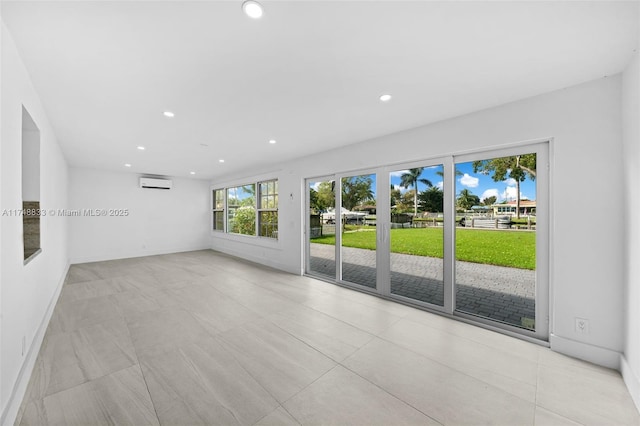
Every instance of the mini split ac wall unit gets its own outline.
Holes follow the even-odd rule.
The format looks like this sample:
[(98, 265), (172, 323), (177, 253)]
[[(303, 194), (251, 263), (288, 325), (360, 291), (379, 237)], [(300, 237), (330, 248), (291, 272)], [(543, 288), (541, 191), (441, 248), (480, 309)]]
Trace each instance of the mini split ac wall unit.
[(139, 184), (140, 188), (155, 189), (167, 189), (167, 190), (172, 188), (172, 180), (168, 179), (148, 178), (143, 178), (142, 176), (139, 180)]

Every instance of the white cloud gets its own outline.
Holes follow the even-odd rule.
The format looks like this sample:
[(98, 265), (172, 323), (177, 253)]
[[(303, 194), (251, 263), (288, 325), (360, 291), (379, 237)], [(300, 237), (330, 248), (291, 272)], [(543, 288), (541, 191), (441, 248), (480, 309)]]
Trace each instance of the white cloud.
[(443, 190), (443, 181), (440, 181), (436, 183), (435, 186), (441, 190)]
[(506, 183), (509, 186), (516, 186), (517, 183), (515, 179), (511, 178), (508, 178), (504, 181), (502, 182)]
[(390, 175), (394, 177), (401, 177), (403, 174), (408, 173), (409, 173), (409, 170), (401, 170), (399, 171), (391, 172)]
[(314, 182), (312, 186), (311, 184), (311, 188), (312, 188), (316, 191), (318, 191), (319, 187), (321, 182)]
[(459, 179), (459, 181), (462, 185), (470, 188), (474, 188), (478, 186), (479, 184), (479, 179), (470, 175), (466, 173)]
[(497, 200), (499, 197), (499, 193), (498, 189), (488, 189), (483, 192), (484, 193), (480, 196), (480, 200), (483, 201), (487, 198), (493, 196), (495, 196)]
[[(500, 197), (504, 200), (504, 199), (509, 200), (515, 200), (517, 197), (517, 188), (514, 186), (508, 186), (502, 193)], [(521, 191), (520, 195), (520, 199), (528, 199)]]

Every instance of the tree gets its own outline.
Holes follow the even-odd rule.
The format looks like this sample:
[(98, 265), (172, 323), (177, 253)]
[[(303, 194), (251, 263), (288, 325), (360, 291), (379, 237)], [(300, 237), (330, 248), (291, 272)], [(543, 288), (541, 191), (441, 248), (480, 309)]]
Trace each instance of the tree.
[(391, 185), (390, 194), (390, 205), (392, 208), (397, 205), (400, 201), (402, 196), (401, 191), (398, 189), (394, 188), (393, 184)]
[(248, 235), (255, 235), (255, 226), (256, 214), (254, 206), (243, 206), (236, 209), (233, 218), (230, 232)]
[(350, 211), (356, 206), (364, 202), (374, 200), (374, 195), (372, 189), (372, 178), (364, 174), (364, 176), (355, 176), (344, 178), (342, 180), (342, 206)]
[(424, 166), (419, 168), (414, 168), (410, 169), (405, 173), (403, 173), (400, 177), (401, 180), (400, 185), (407, 189), (414, 186), (414, 215), (417, 215), (418, 202), (417, 198), (418, 190), (417, 184), (420, 182), (425, 184), (429, 187), (433, 187), (432, 182), (427, 179), (421, 179), (420, 176), (424, 170)]
[(309, 188), (309, 204), (310, 210), (316, 212), (314, 213), (318, 213), (324, 210), (327, 206), (323, 205), (322, 201), (319, 198), (318, 191), (317, 191), (313, 188)]
[(422, 210), (429, 212), (443, 212), (444, 208), (444, 195), (443, 191), (436, 187), (432, 186), (425, 191), (420, 192), (418, 196), (420, 206)]
[(489, 160), (474, 161), (473, 166), (474, 172), (479, 172), (486, 175), (493, 173), (492, 179), (496, 182), (504, 181), (508, 178), (513, 178), (516, 182), (516, 217), (520, 218), (520, 184), (528, 178), (535, 181), (536, 175), (536, 165), (537, 157), (535, 153), (529, 154), (497, 158)]
[(477, 205), (481, 202), (478, 196), (473, 194), (467, 189), (462, 189), (457, 199), (457, 206), (465, 210), (469, 210), (472, 206)]
[(489, 196), (484, 199), (483, 204), (486, 206), (490, 206), (496, 203), (497, 201), (497, 197), (495, 196)]
[(329, 207), (335, 207), (335, 203), (334, 184), (332, 181), (325, 181), (318, 184), (317, 197), (317, 203), (319, 210), (324, 210)]

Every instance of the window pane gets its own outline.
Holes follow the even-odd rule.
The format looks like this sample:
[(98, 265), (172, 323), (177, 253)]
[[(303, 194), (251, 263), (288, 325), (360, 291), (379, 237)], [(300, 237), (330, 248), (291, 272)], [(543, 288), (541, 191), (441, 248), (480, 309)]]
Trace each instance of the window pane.
[(224, 207), (224, 190), (219, 189), (221, 190), (214, 190), (214, 209), (219, 210), (223, 209)]
[(270, 181), (268, 182), (263, 182), (259, 184), (260, 190), (260, 195), (259, 202), (260, 200), (259, 209), (277, 209), (277, 181)]
[(224, 228), (224, 215), (223, 211), (214, 211), (213, 214), (213, 229), (216, 230), (222, 231)]
[(342, 207), (339, 214), (334, 212), (334, 220), (341, 220), (343, 225), (341, 254), (342, 252), (342, 280), (376, 289), (377, 284), (376, 243), (376, 214), (376, 174), (343, 177), (341, 182), (342, 194)]
[(259, 214), (259, 226), (260, 236), (272, 238), (277, 238), (278, 228), (278, 213), (274, 211), (260, 211)]
[(535, 306), (536, 279), (536, 153), (494, 158), (456, 164), (456, 221), (455, 244), (456, 256), (455, 275), (456, 295), (456, 310), (529, 330), (536, 330)]
[(255, 205), (255, 184), (241, 186), (227, 189), (227, 232), (248, 235), (255, 235), (255, 222), (256, 218)]
[(308, 224), (309, 250), (308, 272), (315, 275), (321, 275), (332, 279), (336, 279), (335, 246), (335, 235), (336, 231), (335, 216), (335, 194), (334, 190), (335, 182), (327, 180), (323, 181), (308, 180), (307, 182), (309, 193), (309, 198), (308, 202), (309, 208), (308, 212), (309, 218)]
[(395, 171), (390, 174), (391, 191), (390, 196), (391, 209), (390, 252), (391, 292), (392, 294), (440, 306), (444, 306), (444, 266), (443, 262), (444, 222), (444, 198), (443, 187), (444, 173), (443, 164)]

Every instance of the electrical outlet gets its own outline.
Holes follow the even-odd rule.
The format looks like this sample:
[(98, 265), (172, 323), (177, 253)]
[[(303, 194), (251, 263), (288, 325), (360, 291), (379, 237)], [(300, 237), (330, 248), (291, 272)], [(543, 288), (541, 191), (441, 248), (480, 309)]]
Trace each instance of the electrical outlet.
[(589, 334), (589, 320), (587, 319), (575, 317), (575, 329), (576, 333), (581, 334)]

